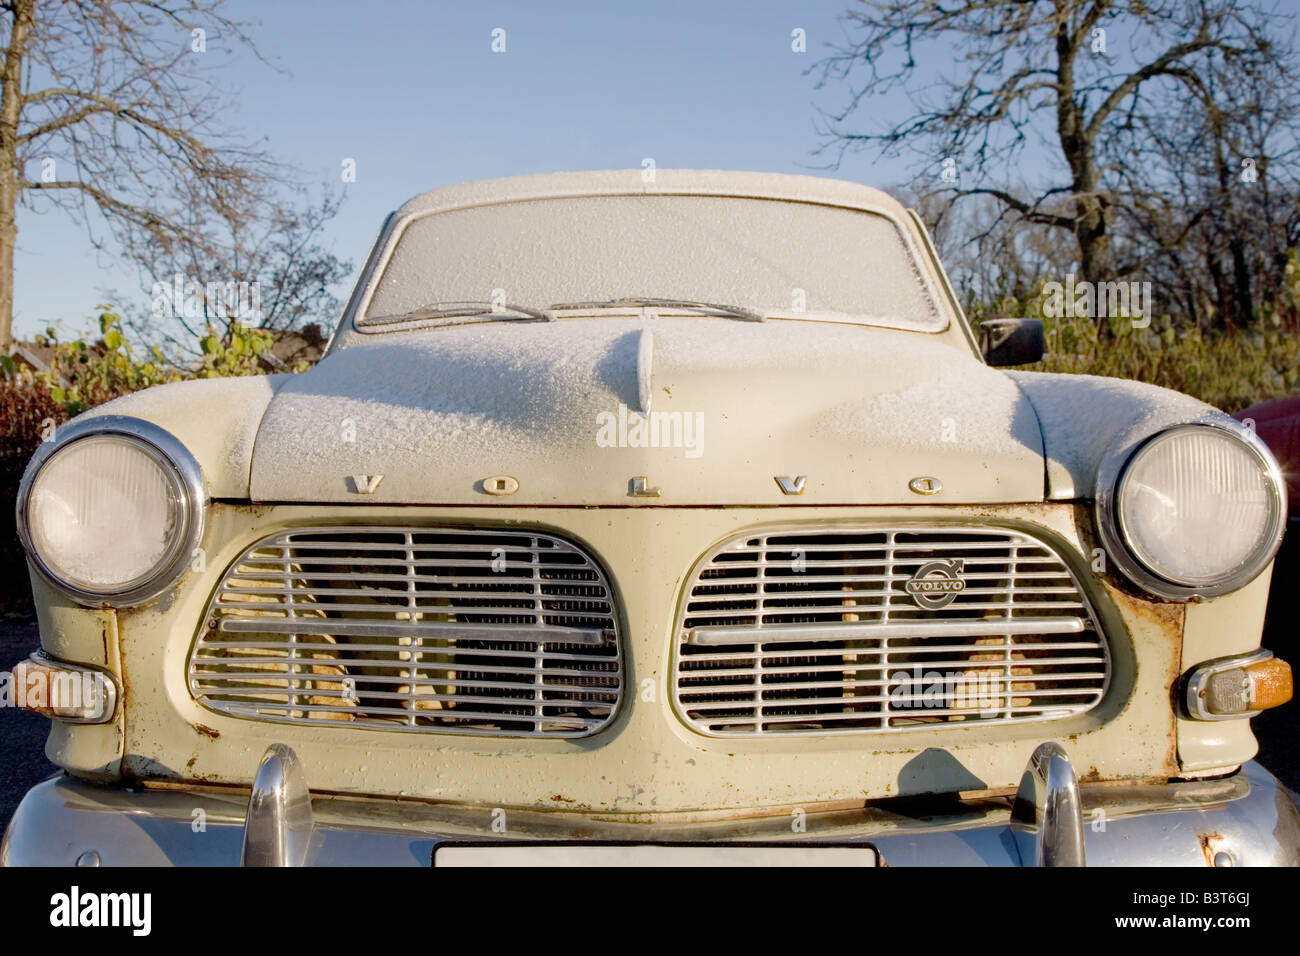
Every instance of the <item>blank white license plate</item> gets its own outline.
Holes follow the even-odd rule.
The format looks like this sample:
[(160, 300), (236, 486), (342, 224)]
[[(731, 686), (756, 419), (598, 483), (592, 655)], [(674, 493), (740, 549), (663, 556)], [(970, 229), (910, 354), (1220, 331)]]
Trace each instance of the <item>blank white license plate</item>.
[(589, 842), (560, 844), (531, 843), (525, 844), (482, 843), (470, 844), (447, 843), (435, 846), (432, 864), (437, 867), (824, 867), (874, 867), (879, 865), (879, 855), (871, 845), (647, 844), (606, 844)]

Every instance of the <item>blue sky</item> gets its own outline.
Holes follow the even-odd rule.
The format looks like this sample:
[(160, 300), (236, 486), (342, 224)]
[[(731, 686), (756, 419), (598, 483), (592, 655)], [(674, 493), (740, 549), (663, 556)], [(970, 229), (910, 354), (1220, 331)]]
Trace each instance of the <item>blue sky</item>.
[[(419, 191), (459, 181), (555, 170), (636, 167), (648, 156), (660, 167), (729, 168), (785, 172), (816, 172), (815, 105), (836, 106), (844, 91), (818, 91), (807, 70), (843, 32), (838, 20), (853, 0), (694, 0), (654, 2), (417, 2), (394, 0), (255, 3), (236, 0), (232, 12), (260, 22), (253, 35), (280, 73), (243, 56), (232, 57), (226, 75), (242, 106), (229, 125), (259, 139), (275, 156), (302, 169), (310, 181), (339, 184), (342, 160), (355, 158), (358, 172), (340, 215), (331, 223), (326, 241), (357, 269), (385, 214)], [(82, 228), (58, 212), (22, 212), (16, 261), (16, 333), (25, 338), (55, 320), (74, 333), (110, 289), (144, 300), (135, 271), (110, 255), (95, 254)], [(851, 155), (835, 175), (878, 186), (904, 179), (903, 166)], [(791, 52), (791, 30), (806, 30), (807, 54)], [(492, 29), (506, 30), (506, 53), (491, 53)]]

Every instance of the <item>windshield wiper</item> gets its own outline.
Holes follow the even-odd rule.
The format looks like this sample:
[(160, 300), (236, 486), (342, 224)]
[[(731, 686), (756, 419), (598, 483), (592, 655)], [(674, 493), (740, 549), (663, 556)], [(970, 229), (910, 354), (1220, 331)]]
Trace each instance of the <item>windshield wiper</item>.
[(762, 313), (738, 306), (682, 299), (639, 297), (626, 297), (617, 299), (556, 304), (544, 309), (485, 301), (465, 301), (433, 303), (401, 314), (368, 316), (355, 320), (357, 330), (374, 332), (419, 323), (444, 324), (444, 320), (463, 318), (489, 321), (524, 318), (552, 322), (559, 312), (591, 308), (648, 307), (683, 308), (739, 318), (747, 321), (762, 322), (766, 319)]
[(650, 307), (685, 308), (727, 315), (749, 321), (764, 322), (766, 317), (760, 312), (738, 306), (682, 299), (637, 297), (625, 297), (611, 300), (556, 304), (549, 307), (548, 311), (555, 312), (586, 308), (629, 307)]
[(489, 301), (458, 301), (436, 303), (420, 307), (404, 313), (392, 315), (368, 316), (357, 320), (355, 324), (359, 329), (379, 329), (389, 326), (446, 319), (488, 316), (508, 318), (525, 317), (549, 322), (555, 318), (553, 311), (505, 303), (496, 303)]

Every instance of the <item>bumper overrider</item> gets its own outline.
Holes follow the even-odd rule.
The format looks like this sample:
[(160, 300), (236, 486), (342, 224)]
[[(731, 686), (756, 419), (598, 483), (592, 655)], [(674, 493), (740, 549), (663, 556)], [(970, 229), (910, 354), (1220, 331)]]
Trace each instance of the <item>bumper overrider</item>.
[[(136, 789), (97, 785), (63, 774), (34, 787), (22, 801), (0, 844), (0, 862), (7, 866), (251, 865), (278, 866), (481, 864), (548, 862), (779, 864), (1058, 866), (1106, 865), (1271, 866), (1300, 864), (1300, 814), (1287, 791), (1268, 771), (1252, 761), (1227, 778), (1162, 783), (1080, 785), (1064, 748), (1049, 741), (1034, 750), (1015, 798), (887, 803), (823, 813), (786, 810), (677, 821), (630, 822), (608, 815), (424, 803), (419, 801), (313, 795), (293, 749), (278, 743), (266, 752), (250, 790)], [(517, 848), (567, 851), (550, 857), (506, 852)], [(621, 851), (596, 857), (583, 852), (612, 845)]]

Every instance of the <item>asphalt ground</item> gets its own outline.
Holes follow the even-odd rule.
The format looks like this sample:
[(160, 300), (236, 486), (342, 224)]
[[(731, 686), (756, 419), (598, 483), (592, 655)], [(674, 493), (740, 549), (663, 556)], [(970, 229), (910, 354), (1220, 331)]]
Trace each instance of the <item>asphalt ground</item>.
[[(10, 707), (0, 708), (0, 819), (6, 826), (23, 795), (29, 789), (58, 770), (45, 758), (44, 751), (49, 722), (45, 717)], [(8, 671), (38, 647), (38, 629), (35, 620), (0, 619), (0, 670)]]
[[(7, 707), (0, 710), (0, 820), (6, 826), (22, 797), (29, 788), (58, 771), (43, 755), (49, 721), (40, 716)], [(1284, 782), (1295, 798), (1300, 792), (1300, 716), (1300, 703), (1293, 702), (1254, 718), (1254, 729), (1260, 741), (1259, 761)], [(0, 619), (0, 670), (7, 671), (38, 647), (38, 631), (35, 621)], [(1264, 643), (1285, 659), (1297, 657), (1293, 639), (1291, 648), (1275, 632), (1267, 634)]]

